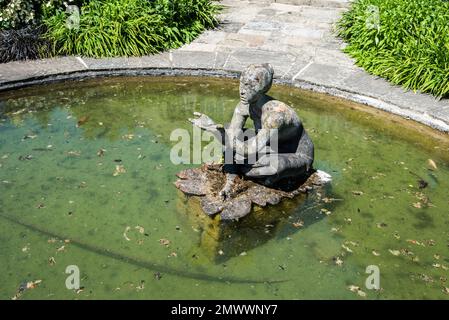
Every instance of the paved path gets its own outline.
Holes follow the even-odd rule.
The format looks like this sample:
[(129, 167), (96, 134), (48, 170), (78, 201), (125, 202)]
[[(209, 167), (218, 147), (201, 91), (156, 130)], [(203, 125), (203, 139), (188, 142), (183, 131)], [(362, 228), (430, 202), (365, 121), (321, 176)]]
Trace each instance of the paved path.
[(345, 45), (333, 35), (333, 25), (340, 15), (349, 6), (349, 0), (222, 0), (226, 8), (221, 16), (222, 24), (217, 30), (207, 31), (192, 43), (171, 52), (151, 56), (127, 58), (97, 59), (73, 57), (65, 57), (35, 61), (0, 64), (0, 90), (44, 81), (94, 75), (98, 72), (105, 74), (111, 73), (160, 74), (187, 73), (221, 75), (235, 75), (250, 63), (269, 62), (275, 67), (276, 81), (300, 87), (328, 93), (366, 104), (407, 117), (449, 133), (449, 100), (438, 101), (429, 95), (417, 94), (389, 84), (385, 81), (370, 75), (354, 65), (353, 61), (340, 50)]

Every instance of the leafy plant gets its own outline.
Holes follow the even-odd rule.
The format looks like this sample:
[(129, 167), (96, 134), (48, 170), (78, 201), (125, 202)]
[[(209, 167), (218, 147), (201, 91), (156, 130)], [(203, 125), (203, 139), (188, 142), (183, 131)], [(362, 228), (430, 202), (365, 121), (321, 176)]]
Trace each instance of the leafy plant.
[(349, 11), (345, 12), (338, 24), (338, 33), (349, 45), (343, 50), (356, 60), (356, 63), (370, 73), (386, 78), (395, 84), (401, 85), (408, 89), (417, 90), (430, 93), (440, 97), (449, 95), (449, 2), (441, 0), (356, 0), (352, 5)]
[(178, 47), (191, 41), (203, 31), (216, 25), (217, 21), (215, 15), (221, 8), (209, 0), (93, 0), (83, 6), (79, 21), (79, 26), (69, 27), (67, 23), (68, 13), (58, 9), (55, 14), (45, 19), (44, 23), (48, 29), (47, 37), (53, 44), (53, 53), (58, 54), (73, 54), (94, 57), (129, 56), (140, 56)]
[(44, 32), (42, 27), (30, 26), (16, 30), (13, 29), (9, 30), (4, 30), (0, 32), (0, 63), (16, 60), (35, 59), (49, 56), (50, 52), (50, 48), (47, 42), (42, 37), (43, 32)]

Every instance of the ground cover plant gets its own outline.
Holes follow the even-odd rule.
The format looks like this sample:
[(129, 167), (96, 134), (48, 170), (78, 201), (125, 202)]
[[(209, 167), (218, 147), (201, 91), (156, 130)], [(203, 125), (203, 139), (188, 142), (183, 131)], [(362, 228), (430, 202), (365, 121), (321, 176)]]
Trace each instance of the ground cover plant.
[[(190, 42), (206, 29), (215, 27), (218, 23), (216, 15), (222, 7), (215, 1), (207, 0), (70, 0), (50, 0), (45, 2), (34, 0), (0, 0), (0, 62), (7, 62), (13, 60), (33, 59), (57, 55), (77, 55), (93, 57), (136, 56), (155, 53), (180, 46)], [(66, 9), (69, 5), (76, 6), (75, 10)]]
[(405, 88), (429, 93), (439, 97), (449, 95), (449, 2), (442, 0), (358, 0), (353, 3), (349, 11), (343, 13), (342, 17), (337, 26), (338, 35), (348, 43), (344, 51), (354, 58), (357, 64), (370, 73), (387, 79), (395, 84), (401, 85)]

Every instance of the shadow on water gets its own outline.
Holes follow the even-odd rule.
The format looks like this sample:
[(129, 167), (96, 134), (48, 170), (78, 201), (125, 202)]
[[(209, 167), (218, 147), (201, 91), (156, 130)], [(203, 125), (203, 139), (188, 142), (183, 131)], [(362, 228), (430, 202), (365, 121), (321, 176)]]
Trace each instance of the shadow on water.
[(289, 237), (296, 233), (301, 232), (316, 223), (326, 218), (325, 212), (333, 210), (340, 204), (337, 200), (326, 203), (325, 199), (331, 195), (332, 185), (328, 184), (311, 191), (307, 195), (301, 194), (292, 199), (284, 199), (280, 204), (263, 208), (254, 205), (250, 214), (237, 221), (220, 221), (219, 215), (212, 217), (207, 216), (202, 210), (200, 200), (196, 197), (187, 197), (178, 191), (178, 211), (187, 227), (196, 231), (196, 241), (199, 248), (210, 260), (217, 264), (223, 263), (234, 257), (245, 254), (249, 251), (265, 244), (269, 241)]

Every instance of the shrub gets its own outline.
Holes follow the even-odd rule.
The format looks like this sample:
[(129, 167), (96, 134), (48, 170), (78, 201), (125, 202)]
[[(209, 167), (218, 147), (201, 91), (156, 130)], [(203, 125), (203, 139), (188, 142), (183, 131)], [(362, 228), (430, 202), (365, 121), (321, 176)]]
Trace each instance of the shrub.
[(338, 33), (349, 45), (343, 50), (354, 58), (357, 64), (362, 67), (370, 73), (386, 78), (395, 84), (401, 85), (406, 88), (430, 93), (440, 97), (449, 95), (449, 2), (441, 0), (358, 0), (352, 4), (350, 10), (344, 13), (338, 24)]
[(34, 23), (36, 16), (36, 10), (39, 6), (38, 1), (32, 0), (14, 0), (8, 1), (4, 0), (0, 0), (0, 30), (17, 28), (21, 28)]
[(29, 26), (16, 30), (13, 29), (0, 31), (0, 63), (16, 60), (32, 59), (41, 58), (49, 56), (50, 50), (48, 43), (42, 38), (43, 31), (43, 27)]
[(71, 28), (66, 25), (68, 14), (59, 9), (53, 16), (47, 18), (43, 21), (48, 29), (48, 38), (53, 44), (53, 50), (55, 54), (73, 54), (94, 57), (129, 56), (137, 56), (154, 53), (171, 48), (175, 48), (192, 40), (207, 28), (211, 28), (217, 24), (215, 14), (219, 11), (220, 7), (208, 0), (93, 0), (83, 6), (79, 22), (79, 27)]

